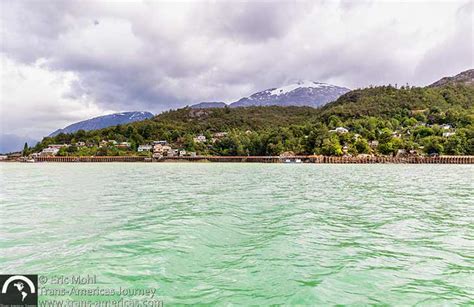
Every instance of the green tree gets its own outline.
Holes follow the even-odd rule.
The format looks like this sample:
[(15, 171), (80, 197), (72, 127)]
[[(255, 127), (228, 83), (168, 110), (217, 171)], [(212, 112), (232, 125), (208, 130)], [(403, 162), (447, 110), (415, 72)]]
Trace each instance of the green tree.
[(72, 146), (67, 147), (67, 152), (71, 154), (73, 154), (78, 152), (78, 148), (74, 145), (70, 145)]
[(324, 140), (323, 143), (321, 150), (322, 154), (330, 156), (340, 156), (343, 154), (342, 147), (337, 136), (334, 135)]
[(367, 140), (363, 138), (359, 138), (355, 143), (355, 147), (358, 153), (370, 153), (370, 147)]
[(457, 135), (453, 135), (455, 136), (450, 136), (445, 144), (444, 149), (446, 154), (455, 155), (460, 155), (465, 154), (464, 147), (464, 139)]
[(427, 138), (423, 139), (424, 145), (424, 151), (429, 154), (434, 154), (434, 153), (438, 154), (442, 154), (444, 152), (444, 148), (442, 144), (442, 140), (440, 137), (432, 136)]
[(25, 142), (24, 147), (22, 153), (23, 156), (28, 156), (30, 152), (27, 142)]

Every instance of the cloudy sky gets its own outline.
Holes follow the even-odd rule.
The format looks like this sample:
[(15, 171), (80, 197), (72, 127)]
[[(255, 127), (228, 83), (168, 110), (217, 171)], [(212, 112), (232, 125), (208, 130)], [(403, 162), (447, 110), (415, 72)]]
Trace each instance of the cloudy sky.
[(232, 101), (260, 90), (283, 85), (294, 79), (308, 79), (353, 88), (389, 83), (426, 85), (438, 79), (473, 67), (473, 1), (300, 1), (189, 1), (183, 2), (135, 1), (98, 1), (0, 0), (1, 62), (1, 133), (30, 137), (38, 139), (56, 129), (83, 119), (118, 111), (146, 110), (154, 113), (202, 101)]

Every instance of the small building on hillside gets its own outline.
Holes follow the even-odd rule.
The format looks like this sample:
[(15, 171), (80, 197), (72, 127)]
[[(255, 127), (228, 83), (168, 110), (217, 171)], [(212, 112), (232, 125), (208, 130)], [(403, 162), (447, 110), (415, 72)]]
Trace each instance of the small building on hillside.
[(333, 132), (343, 134), (347, 133), (350, 131), (346, 128), (342, 127), (338, 127), (332, 130), (329, 130), (329, 132)]
[(178, 156), (178, 150), (176, 149), (171, 149), (167, 151), (166, 154), (167, 157), (173, 157)]
[(392, 133), (392, 137), (397, 138), (401, 138), (402, 136), (402, 134), (400, 132), (396, 131)]
[(449, 137), (455, 135), (455, 132), (443, 132), (442, 136), (445, 137)]
[(115, 146), (118, 148), (124, 149), (127, 149), (131, 147), (131, 143), (129, 142), (122, 142), (118, 144)]
[(373, 140), (369, 141), (369, 146), (372, 148), (374, 148), (378, 146), (379, 144), (378, 140)]
[(227, 132), (217, 132), (213, 134), (213, 137), (218, 139), (221, 138), (225, 137), (227, 134)]
[(47, 146), (49, 147), (47, 148), (54, 148), (59, 149), (63, 147), (67, 147), (70, 145), (64, 144), (52, 144)]
[(59, 148), (53, 147), (49, 146), (51, 147), (44, 148), (40, 153), (40, 156), (54, 156), (59, 152)]
[(168, 145), (168, 142), (165, 140), (159, 140), (157, 141), (153, 141), (152, 144), (155, 145)]
[(342, 151), (344, 155), (347, 155), (349, 150), (349, 147), (346, 145), (345, 144), (342, 148)]
[(153, 147), (151, 145), (147, 144), (141, 144), (143, 145), (139, 145), (137, 149), (138, 152), (149, 151), (151, 151)]
[(170, 152), (172, 148), (169, 146), (167, 145), (157, 144), (153, 146), (153, 152), (158, 154), (162, 154), (164, 155), (168, 153), (169, 150)]
[(194, 142), (199, 143), (205, 142), (206, 141), (206, 137), (205, 136), (201, 134), (194, 138)]
[(82, 141), (80, 141), (75, 144), (77, 147), (82, 147), (86, 146), (86, 143)]
[(452, 126), (448, 124), (444, 124), (440, 125), (440, 128), (444, 130), (448, 130), (452, 129)]
[(155, 144), (153, 147), (153, 152), (156, 153), (162, 153), (163, 151), (163, 146), (165, 145), (159, 144)]

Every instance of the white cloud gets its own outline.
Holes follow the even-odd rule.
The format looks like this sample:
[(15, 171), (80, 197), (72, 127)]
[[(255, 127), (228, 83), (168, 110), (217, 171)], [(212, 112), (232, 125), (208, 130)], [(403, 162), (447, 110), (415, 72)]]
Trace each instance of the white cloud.
[(108, 112), (99, 107), (90, 96), (84, 94), (74, 97), (69, 96), (71, 89), (79, 80), (74, 72), (62, 72), (52, 71), (44, 67), (45, 60), (39, 59), (33, 65), (20, 64), (2, 55), (1, 59), (0, 89), (1, 105), (1, 134), (9, 133), (37, 138), (40, 138), (69, 123), (86, 118), (103, 114)]

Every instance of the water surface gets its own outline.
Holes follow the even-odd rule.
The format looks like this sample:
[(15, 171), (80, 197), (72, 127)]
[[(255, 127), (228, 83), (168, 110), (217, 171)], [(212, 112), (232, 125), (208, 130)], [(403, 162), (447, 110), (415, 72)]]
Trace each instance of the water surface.
[(2, 273), (38, 273), (48, 276), (94, 273), (101, 284), (136, 288), (154, 287), (165, 304), (187, 303), (220, 304), (402, 304), (449, 305), (474, 303), (474, 167), (469, 165), (325, 165), (165, 163), (37, 164), (1, 163), (0, 214), (0, 260)]

